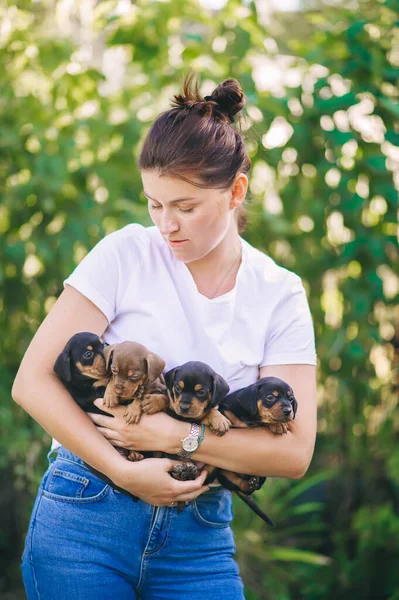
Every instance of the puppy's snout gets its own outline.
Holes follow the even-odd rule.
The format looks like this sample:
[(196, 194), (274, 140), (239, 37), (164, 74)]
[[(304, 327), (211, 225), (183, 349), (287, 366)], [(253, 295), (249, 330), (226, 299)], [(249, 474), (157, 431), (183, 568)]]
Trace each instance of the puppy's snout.
[(187, 414), (189, 412), (190, 408), (190, 404), (180, 404), (180, 410), (183, 414)]
[(287, 405), (283, 407), (283, 412), (285, 416), (289, 416), (291, 412), (291, 406), (287, 406)]
[(124, 391), (124, 386), (120, 385), (121, 384), (116, 384), (115, 387), (115, 392), (119, 394), (122, 394)]

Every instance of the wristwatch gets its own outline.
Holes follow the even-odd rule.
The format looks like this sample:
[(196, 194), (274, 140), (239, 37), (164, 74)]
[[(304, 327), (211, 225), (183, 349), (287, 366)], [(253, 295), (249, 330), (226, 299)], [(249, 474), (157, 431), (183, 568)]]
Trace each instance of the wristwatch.
[(178, 452), (178, 456), (183, 458), (187, 458), (191, 456), (198, 448), (204, 437), (205, 426), (193, 423), (189, 434), (187, 437), (181, 440), (182, 445), (182, 449)]

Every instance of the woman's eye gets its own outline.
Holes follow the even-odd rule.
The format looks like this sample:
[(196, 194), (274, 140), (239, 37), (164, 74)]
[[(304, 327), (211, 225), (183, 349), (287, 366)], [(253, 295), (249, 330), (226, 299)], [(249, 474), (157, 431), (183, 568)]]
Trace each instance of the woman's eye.
[(92, 357), (93, 356), (93, 352), (91, 351), (86, 351), (83, 356), (83, 358), (88, 359)]
[(180, 208), (179, 210), (183, 213), (191, 213), (194, 209), (195, 208), (183, 209)]
[(155, 205), (151, 204), (150, 206), (150, 210), (154, 210), (158, 209), (162, 207), (162, 205)]

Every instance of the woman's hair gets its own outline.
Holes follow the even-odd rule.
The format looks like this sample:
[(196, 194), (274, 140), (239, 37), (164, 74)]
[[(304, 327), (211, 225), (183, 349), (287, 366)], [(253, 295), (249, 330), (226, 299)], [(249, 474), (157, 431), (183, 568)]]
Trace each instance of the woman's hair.
[[(160, 174), (180, 178), (198, 187), (227, 189), (232, 185), (238, 173), (249, 173), (251, 162), (246, 150), (242, 134), (232, 126), (245, 103), (243, 92), (239, 82), (234, 79), (227, 79), (214, 89), (211, 96), (202, 97), (199, 92), (199, 84), (195, 74), (191, 73), (185, 77), (182, 94), (175, 95), (172, 104), (172, 108), (157, 117), (146, 137), (138, 161), (139, 170), (155, 170)], [(247, 220), (245, 208), (239, 207), (237, 216), (238, 230), (240, 234), (245, 228)], [(194, 174), (201, 183), (195, 182), (188, 178)]]

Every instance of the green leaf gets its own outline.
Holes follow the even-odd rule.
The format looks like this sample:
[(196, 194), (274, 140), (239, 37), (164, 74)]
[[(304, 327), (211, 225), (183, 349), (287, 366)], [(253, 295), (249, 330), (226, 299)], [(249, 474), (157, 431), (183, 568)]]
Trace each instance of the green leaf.
[(293, 548), (286, 548), (270, 547), (268, 550), (269, 556), (275, 560), (286, 562), (298, 562), (317, 565), (324, 566), (330, 565), (333, 561), (330, 557), (312, 552)]
[(395, 103), (391, 100), (385, 97), (379, 99), (379, 103), (396, 118), (399, 118), (399, 103)]

